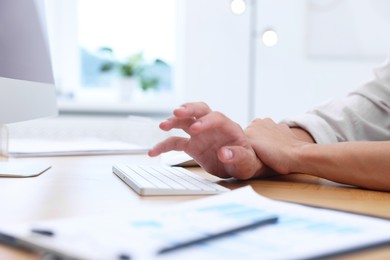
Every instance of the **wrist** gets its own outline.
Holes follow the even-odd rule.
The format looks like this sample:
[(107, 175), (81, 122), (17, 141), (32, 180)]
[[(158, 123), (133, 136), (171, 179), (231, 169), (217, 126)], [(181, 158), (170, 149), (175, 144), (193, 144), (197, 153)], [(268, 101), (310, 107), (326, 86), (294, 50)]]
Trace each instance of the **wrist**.
[(296, 136), (299, 140), (310, 143), (316, 143), (315, 139), (312, 136), (309, 132), (301, 128), (297, 127), (291, 127), (290, 129)]
[(290, 156), (291, 160), (290, 163), (289, 172), (295, 172), (304, 173), (304, 167), (307, 162), (307, 156), (309, 152), (310, 154), (311, 147), (316, 143), (314, 139), (310, 133), (305, 130), (301, 128), (295, 127), (289, 129), (291, 129), (291, 130), (299, 141), (299, 145), (298, 145), (293, 149), (291, 154)]
[(310, 157), (310, 156), (313, 152), (313, 148), (316, 144), (315, 143), (311, 143), (303, 142), (303, 143), (295, 148), (292, 153), (291, 157), (290, 172), (302, 173), (306, 173), (307, 167), (309, 163)]

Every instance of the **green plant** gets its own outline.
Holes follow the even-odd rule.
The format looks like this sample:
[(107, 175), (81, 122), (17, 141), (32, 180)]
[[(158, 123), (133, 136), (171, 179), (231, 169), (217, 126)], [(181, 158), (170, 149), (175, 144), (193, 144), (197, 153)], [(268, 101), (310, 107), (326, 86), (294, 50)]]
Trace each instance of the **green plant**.
[(100, 72), (105, 73), (109, 72), (114, 71), (118, 72), (120, 76), (125, 77), (135, 77), (139, 80), (141, 89), (145, 91), (152, 89), (157, 89), (160, 81), (158, 76), (153, 73), (153, 68), (160, 65), (168, 66), (165, 62), (157, 58), (153, 63), (149, 64), (145, 61), (142, 53), (137, 53), (128, 57), (125, 59), (119, 60), (115, 57), (113, 49), (108, 47), (104, 47), (99, 50), (103, 55), (104, 61), (100, 67)]
[(141, 77), (140, 80), (140, 84), (142, 89), (145, 91), (149, 89), (156, 89), (158, 86), (159, 81), (158, 78), (154, 77)]
[(121, 60), (117, 60), (112, 49), (108, 47), (104, 47), (99, 50), (104, 54), (105, 62), (101, 65), (100, 70), (102, 72), (109, 72), (115, 70), (117, 70), (121, 76), (125, 77), (129, 77), (138, 76), (144, 65), (144, 59), (142, 53), (138, 53), (131, 56), (125, 59)]

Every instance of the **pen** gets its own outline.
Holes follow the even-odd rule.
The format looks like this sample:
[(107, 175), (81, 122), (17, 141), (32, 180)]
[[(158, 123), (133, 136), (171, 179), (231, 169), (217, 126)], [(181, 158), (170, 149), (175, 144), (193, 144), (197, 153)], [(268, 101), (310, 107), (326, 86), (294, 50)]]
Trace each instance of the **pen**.
[(33, 233), (38, 234), (45, 236), (54, 236), (54, 232), (50, 230), (42, 229), (31, 229), (32, 234)]
[(197, 238), (183, 242), (181, 242), (172, 246), (165, 247), (161, 249), (156, 253), (161, 254), (162, 254), (180, 249), (201, 243), (219, 238), (237, 233), (243, 231), (262, 226), (270, 224), (273, 224), (277, 222), (278, 218), (277, 216), (273, 216), (258, 220), (254, 222), (241, 226), (233, 228), (234, 229), (225, 230), (221, 232), (209, 235), (205, 237)]

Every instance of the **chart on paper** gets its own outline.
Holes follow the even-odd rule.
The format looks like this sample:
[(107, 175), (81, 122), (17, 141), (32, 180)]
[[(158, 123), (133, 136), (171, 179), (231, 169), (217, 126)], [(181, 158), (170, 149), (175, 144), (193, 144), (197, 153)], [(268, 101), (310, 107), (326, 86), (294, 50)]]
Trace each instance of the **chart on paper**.
[[(268, 199), (259, 195), (250, 186), (229, 192), (205, 198), (168, 206), (132, 209), (128, 216), (111, 216), (56, 220), (0, 227), (0, 232), (15, 237), (32, 245), (46, 248), (49, 252), (76, 258), (99, 258), (112, 259), (123, 253), (135, 259), (239, 259), (243, 256), (247, 259), (302, 259), (324, 257), (390, 241), (390, 222), (387, 220), (325, 209), (315, 208)], [(244, 225), (269, 216), (278, 216), (276, 223), (233, 234), (160, 255), (157, 253), (163, 248), (173, 246), (186, 241)], [(57, 235), (52, 238), (31, 236), (32, 227), (52, 231)]]

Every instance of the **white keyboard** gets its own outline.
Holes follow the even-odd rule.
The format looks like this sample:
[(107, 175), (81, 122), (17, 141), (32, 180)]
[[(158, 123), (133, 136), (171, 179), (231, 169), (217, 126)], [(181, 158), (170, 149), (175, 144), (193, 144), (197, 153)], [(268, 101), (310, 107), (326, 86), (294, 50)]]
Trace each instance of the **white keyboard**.
[(215, 194), (231, 190), (226, 188), (189, 171), (181, 167), (162, 166), (153, 166), (120, 164), (113, 166), (113, 173), (119, 177), (140, 195), (192, 195)]

